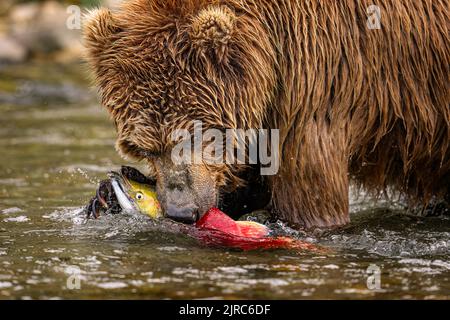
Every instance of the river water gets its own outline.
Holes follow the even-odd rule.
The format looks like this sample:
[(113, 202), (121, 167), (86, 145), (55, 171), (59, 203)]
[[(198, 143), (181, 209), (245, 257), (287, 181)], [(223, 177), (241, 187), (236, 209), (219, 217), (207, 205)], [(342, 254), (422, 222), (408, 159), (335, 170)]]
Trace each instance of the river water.
[(245, 252), (205, 247), (186, 236), (165, 231), (163, 227), (142, 216), (119, 215), (86, 221), (80, 209), (91, 198), (99, 180), (105, 178), (106, 172), (126, 163), (114, 151), (114, 129), (105, 112), (99, 107), (94, 93), (86, 88), (86, 81), (78, 65), (67, 67), (41, 63), (27, 66), (0, 66), (0, 299), (72, 299), (129, 298), (162, 299), (194, 298), (329, 299), (371, 299), (375, 298), (416, 299), (450, 299), (450, 219), (446, 217), (422, 218), (406, 216), (401, 204), (388, 207), (386, 202), (375, 203), (367, 198), (352, 201), (352, 223), (347, 227), (317, 235), (306, 236), (306, 240), (330, 249), (325, 253), (300, 252), (285, 250)]

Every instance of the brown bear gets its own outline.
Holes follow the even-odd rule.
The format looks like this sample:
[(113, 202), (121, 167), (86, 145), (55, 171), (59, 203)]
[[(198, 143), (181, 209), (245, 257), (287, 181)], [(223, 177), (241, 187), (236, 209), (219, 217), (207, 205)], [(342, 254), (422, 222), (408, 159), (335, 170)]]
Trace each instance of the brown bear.
[(242, 174), (249, 166), (222, 164), (174, 164), (170, 155), (175, 143), (170, 137), (175, 129), (193, 130), (193, 120), (202, 120), (203, 129), (250, 128), (278, 129), (280, 162), (277, 174), (265, 177), (271, 196), (271, 210), (281, 219), (306, 227), (327, 227), (346, 224), (349, 220), (349, 179), (375, 193), (391, 188), (402, 192), (413, 206), (448, 197), (450, 190), (450, 20), (449, 0), (388, 0), (378, 2), (374, 8), (372, 0), (310, 1), (246, 0), (131, 0), (125, 2), (116, 13), (102, 8), (89, 13), (84, 26), (84, 37), (88, 60), (95, 74), (102, 101), (114, 120), (118, 132), (117, 148), (123, 155), (146, 161), (156, 179), (158, 194), (168, 216), (196, 218), (220, 200), (222, 192), (230, 192), (246, 183)]

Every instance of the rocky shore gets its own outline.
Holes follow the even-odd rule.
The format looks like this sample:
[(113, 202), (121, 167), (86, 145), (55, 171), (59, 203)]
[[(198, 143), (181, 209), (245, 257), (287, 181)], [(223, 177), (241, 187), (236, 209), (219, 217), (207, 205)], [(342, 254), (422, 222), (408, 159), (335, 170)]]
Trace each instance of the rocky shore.
[(57, 62), (71, 62), (78, 59), (82, 56), (81, 30), (82, 20), (82, 13), (89, 7), (101, 5), (111, 7), (115, 6), (122, 0), (86, 0), (58, 1), (54, 0), (34, 1), (1, 0), (0, 9), (0, 63), (22, 63), (37, 58), (51, 59)]

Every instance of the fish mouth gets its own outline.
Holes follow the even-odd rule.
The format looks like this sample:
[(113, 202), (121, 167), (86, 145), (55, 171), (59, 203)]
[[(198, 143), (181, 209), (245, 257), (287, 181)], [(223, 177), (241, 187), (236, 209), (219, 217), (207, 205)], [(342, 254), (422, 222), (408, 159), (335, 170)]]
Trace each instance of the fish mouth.
[(126, 212), (135, 213), (140, 211), (134, 200), (130, 197), (129, 192), (131, 186), (127, 178), (121, 174), (114, 171), (108, 172), (108, 177), (110, 178), (111, 184), (116, 196), (120, 206)]

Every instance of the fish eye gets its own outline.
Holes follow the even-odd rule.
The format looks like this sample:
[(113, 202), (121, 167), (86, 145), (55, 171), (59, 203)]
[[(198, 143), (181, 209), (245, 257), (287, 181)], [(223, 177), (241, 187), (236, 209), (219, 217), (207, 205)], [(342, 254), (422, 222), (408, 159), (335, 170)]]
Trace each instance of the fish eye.
[(144, 197), (145, 196), (141, 193), (140, 192), (136, 193), (136, 196), (135, 196), (137, 200), (142, 200)]

